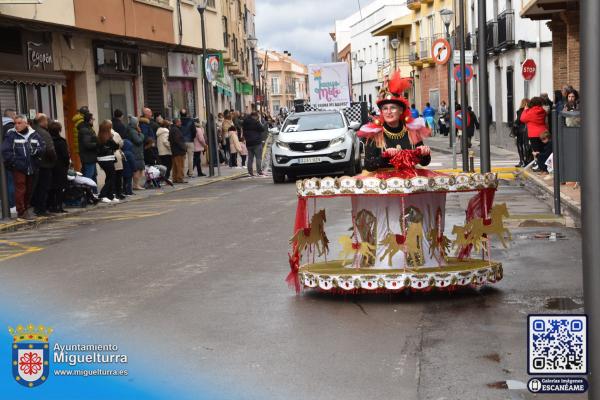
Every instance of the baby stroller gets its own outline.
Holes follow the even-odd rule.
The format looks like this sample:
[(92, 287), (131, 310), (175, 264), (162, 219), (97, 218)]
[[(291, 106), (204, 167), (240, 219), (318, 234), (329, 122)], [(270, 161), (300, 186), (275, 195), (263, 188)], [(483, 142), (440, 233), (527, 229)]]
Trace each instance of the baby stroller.
[(165, 183), (171, 186), (173, 186), (172, 182), (164, 177), (166, 173), (166, 167), (161, 165), (151, 165), (145, 167), (145, 173), (146, 181), (144, 186), (146, 189), (155, 188), (161, 188), (161, 182)]
[(89, 204), (95, 205), (99, 201), (92, 191), (98, 186), (92, 179), (84, 177), (78, 172), (75, 173), (69, 173), (67, 177), (67, 187), (64, 196), (64, 202), (67, 206), (84, 208)]

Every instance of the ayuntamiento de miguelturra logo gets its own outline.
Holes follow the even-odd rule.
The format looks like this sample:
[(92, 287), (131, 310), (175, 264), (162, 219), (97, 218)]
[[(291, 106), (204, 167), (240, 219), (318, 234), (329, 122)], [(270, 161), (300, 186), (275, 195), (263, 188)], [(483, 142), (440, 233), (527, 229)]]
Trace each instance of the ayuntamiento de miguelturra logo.
[(49, 336), (53, 333), (53, 329), (42, 325), (36, 326), (31, 323), (25, 327), (18, 325), (16, 329), (9, 327), (9, 333), (13, 336), (12, 347), (12, 368), (13, 378), (20, 384), (26, 387), (32, 388), (40, 385), (48, 379), (50, 370), (49, 365), (50, 361), (49, 352)]

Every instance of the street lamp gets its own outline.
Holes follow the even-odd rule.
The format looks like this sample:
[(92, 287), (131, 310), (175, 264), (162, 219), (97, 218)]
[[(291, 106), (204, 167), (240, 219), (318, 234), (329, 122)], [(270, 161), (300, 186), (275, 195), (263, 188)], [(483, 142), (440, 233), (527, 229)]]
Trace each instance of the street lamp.
[(256, 59), (256, 66), (258, 70), (258, 87), (259, 97), (260, 95), (261, 110), (264, 110), (264, 96), (262, 91), (261, 78), (261, 70), (263, 65), (263, 61), (260, 57)]
[(255, 53), (255, 49), (257, 45), (258, 40), (254, 36), (250, 36), (247, 40), (252, 54), (252, 64), (253, 86), (253, 99), (255, 110), (256, 108), (256, 70)]
[(360, 100), (362, 103), (364, 97), (363, 90), (363, 69), (366, 64), (366, 63), (363, 59), (359, 60), (358, 65), (360, 69), (360, 79), (361, 93)]
[(220, 177), (220, 167), (217, 156), (218, 156), (216, 147), (217, 141), (216, 134), (216, 130), (213, 123), (211, 112), (211, 96), (209, 92), (210, 86), (206, 74), (207, 62), (206, 36), (204, 18), (204, 12), (206, 9), (208, 1), (206, 0), (198, 0), (197, 9), (201, 18), (201, 27), (203, 59), (203, 64), (204, 64), (202, 77), (205, 100), (205, 108), (206, 126), (209, 150), (209, 176), (214, 176), (214, 165), (217, 165), (218, 174)]
[[(453, 158), (453, 168), (456, 169), (456, 157), (454, 141), (455, 141), (454, 112), (454, 105), (452, 85), (452, 77), (453, 55), (453, 49), (451, 49), (451, 55), (447, 67), (448, 91), (448, 106), (450, 110), (448, 120), (450, 130), (449, 141), (449, 147), (452, 148)], [(455, 13), (449, 9), (442, 9), (440, 12), (440, 16), (445, 27), (446, 31), (446, 38), (450, 44), (450, 33), (449, 28)]]
[(394, 70), (397, 70), (397, 51), (400, 42), (398, 38), (395, 38), (390, 41), (391, 46), (394, 51)]

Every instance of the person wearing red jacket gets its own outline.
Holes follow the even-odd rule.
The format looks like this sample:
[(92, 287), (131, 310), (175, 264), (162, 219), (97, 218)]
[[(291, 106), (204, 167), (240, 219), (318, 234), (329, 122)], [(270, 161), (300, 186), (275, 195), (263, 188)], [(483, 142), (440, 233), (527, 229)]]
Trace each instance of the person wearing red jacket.
[(541, 133), (550, 130), (546, 124), (546, 112), (543, 107), (543, 101), (541, 97), (533, 97), (530, 101), (527, 107), (523, 111), (519, 120), (527, 126), (527, 132), (532, 151), (536, 152), (540, 152), (543, 146), (540, 137)]

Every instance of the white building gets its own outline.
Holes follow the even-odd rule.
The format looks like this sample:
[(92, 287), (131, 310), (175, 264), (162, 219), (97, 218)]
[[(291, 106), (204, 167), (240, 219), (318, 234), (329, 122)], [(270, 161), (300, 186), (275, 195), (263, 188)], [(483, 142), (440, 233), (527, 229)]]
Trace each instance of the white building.
[[(362, 85), (363, 100), (374, 106), (381, 85), (378, 81), (378, 64), (389, 59), (387, 37), (373, 37), (372, 32), (398, 18), (411, 13), (406, 6), (406, 1), (392, 0), (375, 0), (347, 18), (336, 22), (336, 34), (337, 46), (341, 51), (350, 41), (352, 56), (352, 69), (351, 73), (352, 87), (352, 97), (355, 102), (360, 100)], [(364, 61), (361, 81), (361, 70), (359, 66), (361, 60)]]
[[(490, 130), (491, 144), (514, 148), (514, 140), (509, 137), (509, 130), (515, 118), (515, 112), (518, 108), (522, 99), (537, 96), (546, 92), (553, 99), (552, 61), (551, 32), (546, 25), (546, 21), (536, 21), (520, 18), (519, 12), (522, 0), (494, 0), (486, 2), (486, 10), (488, 37), (486, 48), (488, 55), (489, 97), (492, 110), (492, 126)], [(467, 47), (477, 51), (475, 35), (477, 27), (477, 0), (468, 0), (467, 24), (468, 28)], [(480, 115), (479, 104), (479, 83), (476, 75), (469, 88), (469, 102), (478, 116)], [(537, 66), (536, 74), (532, 80), (526, 81), (521, 74), (521, 65), (527, 59), (533, 59)], [(478, 67), (476, 59), (474, 68), (477, 75)]]

